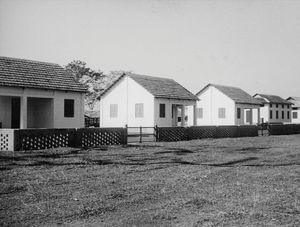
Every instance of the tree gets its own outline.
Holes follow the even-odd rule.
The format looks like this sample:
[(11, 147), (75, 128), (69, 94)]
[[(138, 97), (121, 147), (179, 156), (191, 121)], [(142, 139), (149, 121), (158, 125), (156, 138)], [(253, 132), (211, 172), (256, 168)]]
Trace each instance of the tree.
[(75, 60), (66, 65), (65, 69), (70, 72), (73, 76), (75, 80), (81, 83), (86, 86), (88, 91), (85, 95), (85, 104), (88, 105), (91, 110), (93, 110), (96, 103), (99, 99), (104, 90), (108, 88), (111, 84), (121, 76), (126, 73), (130, 73), (130, 71), (124, 71), (120, 70), (116, 71), (110, 71), (110, 73), (106, 75), (100, 70), (96, 71), (91, 69), (87, 67), (85, 62), (79, 60)]
[(66, 66), (65, 67), (66, 70), (70, 72), (73, 76), (75, 80), (81, 83), (87, 87), (87, 92), (85, 95), (85, 104), (87, 104), (92, 111), (100, 95), (103, 91), (105, 86), (105, 82), (104, 78), (105, 76), (103, 72), (99, 70), (97, 71), (91, 69), (87, 67), (85, 62), (78, 60), (74, 60)]

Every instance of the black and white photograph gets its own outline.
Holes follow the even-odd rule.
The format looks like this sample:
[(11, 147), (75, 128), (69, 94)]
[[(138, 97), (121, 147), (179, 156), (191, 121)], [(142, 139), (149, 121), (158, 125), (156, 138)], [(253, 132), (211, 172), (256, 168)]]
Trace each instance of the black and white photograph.
[(189, 227), (242, 226), (249, 227), (272, 226), (300, 227), (300, 0), (0, 0), (0, 226), (91, 226), (124, 227), (164, 226)]

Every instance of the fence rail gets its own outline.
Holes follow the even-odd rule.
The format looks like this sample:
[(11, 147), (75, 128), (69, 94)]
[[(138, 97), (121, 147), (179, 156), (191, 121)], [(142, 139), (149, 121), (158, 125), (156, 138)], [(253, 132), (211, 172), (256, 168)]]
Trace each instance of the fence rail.
[(275, 125), (270, 124), (268, 127), (269, 133), (271, 135), (285, 135), (296, 134), (300, 134), (300, 124), (295, 124)]
[(208, 138), (216, 138), (239, 137), (247, 137), (258, 136), (258, 126), (193, 126), (188, 128), (180, 127), (161, 127), (157, 128), (158, 132), (157, 133), (157, 141), (162, 141), (166, 142), (177, 141), (188, 140)]
[[(258, 131), (261, 130), (258, 126), (194, 126), (190, 127), (136, 127), (114, 128), (96, 128), (64, 129), (0, 129), (0, 151), (15, 150), (33, 150), (62, 147), (98, 147), (104, 145), (125, 145), (132, 142), (149, 142), (147, 141), (167, 142), (209, 138), (243, 137), (247, 137), (258, 136)], [(268, 125), (268, 128), (270, 135), (277, 135), (300, 134), (300, 124), (288, 124), (286, 125)]]
[(155, 142), (156, 140), (156, 127), (141, 127), (143, 126), (137, 127), (128, 127), (126, 124), (127, 138), (127, 142), (129, 143), (133, 143), (140, 142), (138, 143), (147, 142)]

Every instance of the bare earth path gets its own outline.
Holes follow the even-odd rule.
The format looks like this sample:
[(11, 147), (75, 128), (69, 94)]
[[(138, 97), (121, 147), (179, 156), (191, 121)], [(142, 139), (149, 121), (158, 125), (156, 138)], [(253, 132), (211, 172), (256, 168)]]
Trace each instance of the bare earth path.
[(72, 149), (56, 149), (44, 151), (18, 152), (0, 152), (0, 226), (51, 226), (55, 225), (82, 226), (195, 226), (300, 226), (300, 134), (290, 136), (279, 136), (187, 141), (174, 143), (154, 143), (141, 146), (117, 147), (84, 150)]

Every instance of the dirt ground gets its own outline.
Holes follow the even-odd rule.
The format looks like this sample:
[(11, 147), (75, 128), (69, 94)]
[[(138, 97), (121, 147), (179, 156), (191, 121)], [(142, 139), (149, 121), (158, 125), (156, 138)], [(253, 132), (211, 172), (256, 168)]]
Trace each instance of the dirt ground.
[(270, 136), (246, 138), (210, 139), (168, 143), (150, 143), (141, 145), (132, 145), (126, 148), (118, 146), (95, 149), (51, 149), (43, 151), (17, 152), (0, 152), (0, 226), (53, 226), (57, 225), (78, 226), (300, 226), (300, 135)]

